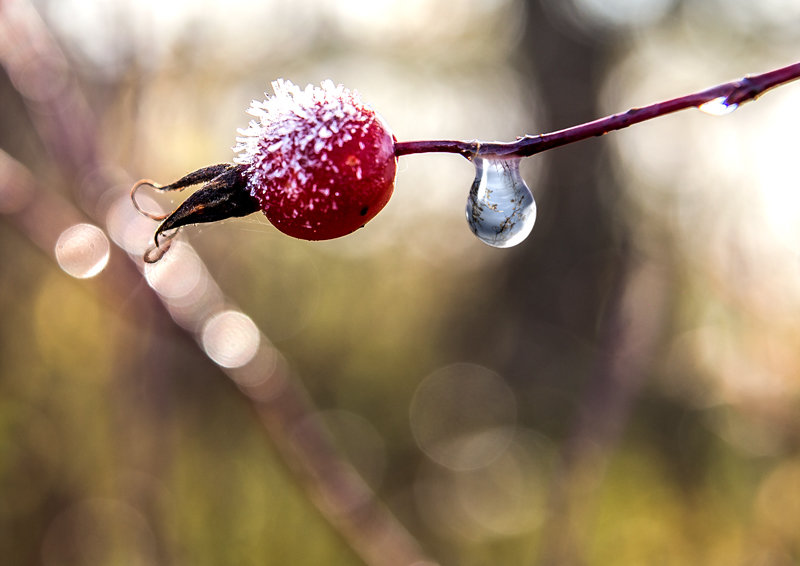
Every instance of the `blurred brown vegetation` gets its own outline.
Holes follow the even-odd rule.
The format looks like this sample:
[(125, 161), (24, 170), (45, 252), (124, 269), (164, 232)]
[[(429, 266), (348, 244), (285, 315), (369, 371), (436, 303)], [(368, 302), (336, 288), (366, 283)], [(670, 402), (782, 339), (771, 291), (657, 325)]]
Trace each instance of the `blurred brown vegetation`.
[[(686, 112), (527, 159), (523, 171), (537, 198), (540, 214), (530, 240), (511, 250), (490, 249), (473, 238), (462, 216), (472, 174), (470, 163), (449, 154), (403, 157), (393, 201), (368, 227), (341, 241), (308, 243), (281, 236), (261, 216), (185, 230), (219, 286), (264, 332), (308, 390), (332, 436), (372, 488), (435, 560), (445, 564), (793, 564), (800, 561), (800, 204), (795, 152), (800, 110), (800, 87), (790, 84), (722, 118)], [(170, 182), (191, 169), (231, 159), (236, 128), (246, 125), (246, 106), (280, 76), (301, 84), (330, 78), (358, 90), (391, 124), (398, 139), (500, 139), (556, 129), (792, 62), (800, 34), (800, 11), (792, 2), (728, 0), (569, 0), (416, 1), (186, 2), (34, 1), (67, 59), (25, 74), (37, 87), (0, 73), (0, 148), (30, 169), (37, 187), (96, 215), (141, 176)], [(358, 564), (360, 558), (319, 514), (275, 450), (247, 400), (181, 329), (162, 314), (122, 251), (112, 250), (109, 268), (90, 280), (71, 279), (10, 220), (9, 187), (0, 189), (0, 493), (0, 555), (4, 564)], [(30, 94), (73, 80), (89, 100), (102, 153), (98, 171), (69, 171), (35, 125), (50, 108)], [(0, 41), (5, 59), (23, 47)], [(94, 187), (97, 177), (117, 180), (113, 186)], [(44, 217), (40, 222), (71, 224), (68, 218)]]

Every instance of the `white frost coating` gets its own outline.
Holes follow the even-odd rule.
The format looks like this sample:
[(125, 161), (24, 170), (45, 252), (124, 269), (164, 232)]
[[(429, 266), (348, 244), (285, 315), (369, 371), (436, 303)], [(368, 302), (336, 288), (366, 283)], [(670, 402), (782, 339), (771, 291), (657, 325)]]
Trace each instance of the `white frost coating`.
[(251, 192), (255, 197), (259, 188), (271, 185), (270, 181), (281, 179), (286, 198), (293, 199), (297, 192), (297, 185), (307, 181), (306, 171), (314, 167), (334, 167), (327, 158), (330, 152), (352, 138), (356, 131), (366, 132), (374, 118), (374, 112), (362, 102), (358, 94), (328, 80), (322, 82), (319, 87), (309, 85), (303, 89), (287, 80), (280, 79), (272, 83), (274, 94), (261, 101), (254, 100), (247, 112), (254, 117), (247, 127), (238, 130), (235, 163), (249, 166), (249, 183)]

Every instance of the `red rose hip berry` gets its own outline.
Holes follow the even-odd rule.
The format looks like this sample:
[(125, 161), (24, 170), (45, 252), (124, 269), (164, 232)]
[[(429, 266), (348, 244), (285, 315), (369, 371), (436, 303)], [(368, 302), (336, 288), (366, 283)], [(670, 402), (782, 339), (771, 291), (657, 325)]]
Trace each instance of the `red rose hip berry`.
[(290, 236), (310, 240), (325, 240), (347, 235), (366, 224), (386, 205), (392, 195), (396, 170), (395, 139), (382, 119), (353, 92), (326, 80), (318, 87), (309, 85), (303, 90), (288, 81), (280, 80), (272, 83), (274, 94), (263, 101), (253, 101), (248, 111), (253, 117), (248, 127), (238, 132), (235, 163), (209, 166), (190, 173), (172, 184), (163, 186), (144, 179), (133, 186), (132, 197), (141, 186), (148, 185), (163, 191), (178, 190), (201, 183), (201, 187), (170, 215), (146, 215), (162, 221), (155, 234), (156, 247), (145, 255), (145, 261), (157, 261), (169, 246), (159, 247), (159, 238), (167, 231), (186, 225), (242, 216), (261, 210), (275, 227)]
[(245, 166), (250, 194), (258, 200), (261, 209), (273, 225), (288, 235), (309, 240), (324, 240), (346, 235), (363, 226), (385, 206), (392, 193), (396, 169), (393, 137), (383, 120), (354, 93), (329, 81), (322, 82), (321, 87), (309, 86), (302, 90), (288, 81), (277, 81), (272, 85), (275, 95), (262, 102), (254, 101), (248, 111), (254, 118), (247, 129), (241, 129), (235, 162)]

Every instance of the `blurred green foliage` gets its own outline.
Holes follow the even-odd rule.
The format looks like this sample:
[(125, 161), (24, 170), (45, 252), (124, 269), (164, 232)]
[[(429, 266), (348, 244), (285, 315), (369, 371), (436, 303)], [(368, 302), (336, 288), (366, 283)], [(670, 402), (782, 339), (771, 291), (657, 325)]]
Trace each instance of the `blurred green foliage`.
[[(256, 217), (186, 231), (222, 289), (269, 336), (311, 394), (341, 446), (400, 520), (441, 564), (792, 564), (800, 561), (800, 419), (800, 282), (796, 201), (797, 179), (782, 147), (793, 143), (800, 117), (796, 84), (722, 119), (687, 113), (532, 158), (524, 171), (539, 201), (539, 220), (529, 241), (513, 250), (493, 250), (473, 240), (462, 216), (472, 168), (454, 156), (414, 156), (401, 159), (395, 198), (366, 229), (341, 241), (312, 243), (289, 240)], [(623, 2), (497, 0), (454, 9), (449, 2), (298, 2), (291, 11), (278, 2), (175, 2), (170, 8), (147, 2), (39, 2), (35, 3), (61, 43), (98, 118), (108, 168), (166, 181), (204, 165), (228, 160), (247, 105), (277, 76), (303, 84), (329, 78), (355, 88), (387, 118), (399, 139), (439, 138), (500, 139), (557, 128), (784, 64), (796, 57), (800, 12), (789, 3), (674, 0)], [(247, 401), (180, 329), (138, 309), (147, 285), (120, 300), (102, 290), (114, 280), (73, 280), (3, 220), (0, 232), (0, 555), (7, 564), (358, 564), (357, 556), (322, 518), (269, 441)], [(423, 381), (456, 362), (476, 365), (490, 387), (509, 387), (517, 403), (512, 442), (476, 469), (459, 470), (430, 456), (414, 434), (408, 408)], [(49, 190), (70, 192), (26, 121), (20, 96), (3, 77), (0, 146), (26, 164)], [(460, 438), (457, 420), (436, 425), (476, 452), (482, 438)], [(451, 401), (467, 403), (464, 419), (483, 410), (466, 389)]]

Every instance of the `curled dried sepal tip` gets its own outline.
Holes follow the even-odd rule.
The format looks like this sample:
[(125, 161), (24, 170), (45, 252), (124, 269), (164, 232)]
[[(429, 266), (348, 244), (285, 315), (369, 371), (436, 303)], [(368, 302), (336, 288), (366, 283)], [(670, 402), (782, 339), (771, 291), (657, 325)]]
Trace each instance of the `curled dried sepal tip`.
[[(142, 180), (136, 183), (130, 193), (135, 207), (143, 214), (156, 220), (163, 220), (154, 234), (154, 243), (157, 251), (160, 247), (159, 238), (163, 236), (168, 243), (177, 235), (178, 228), (190, 224), (219, 221), (226, 218), (239, 217), (251, 214), (259, 209), (259, 202), (251, 196), (246, 188), (246, 179), (243, 172), (243, 165), (218, 164), (197, 170), (168, 185), (159, 185), (149, 180)], [(145, 185), (163, 192), (179, 190), (201, 183), (201, 188), (193, 194), (174, 211), (168, 215), (154, 214), (142, 210), (135, 197), (138, 190)], [(145, 255), (145, 261), (153, 262), (163, 257), (163, 252), (158, 254), (151, 249)]]
[(136, 195), (141, 188), (146, 186), (157, 190), (161, 190), (162, 186), (154, 181), (149, 179), (141, 179), (134, 184), (130, 192), (130, 196), (135, 209), (141, 214), (149, 218), (157, 221), (161, 221), (167, 218), (168, 214), (160, 213), (159, 214), (148, 212), (141, 207), (136, 198)]
[[(344, 236), (363, 226), (386, 205), (393, 191), (396, 170), (395, 139), (382, 119), (353, 92), (326, 80), (318, 87), (309, 85), (303, 90), (288, 81), (280, 80), (273, 83), (274, 95), (252, 103), (248, 112), (254, 117), (247, 128), (238, 130), (235, 164), (221, 164), (199, 169), (168, 185), (161, 186), (149, 180), (143, 180), (134, 185), (131, 194), (137, 209), (148, 217), (163, 221), (154, 234), (156, 247), (163, 232), (189, 224), (215, 221), (244, 215), (261, 210), (280, 231), (300, 239), (321, 240)], [(146, 185), (161, 191), (178, 190), (201, 183), (202, 187), (171, 214), (162, 216), (144, 212), (135, 201), (136, 190)], [(162, 257), (151, 254), (144, 259)]]

